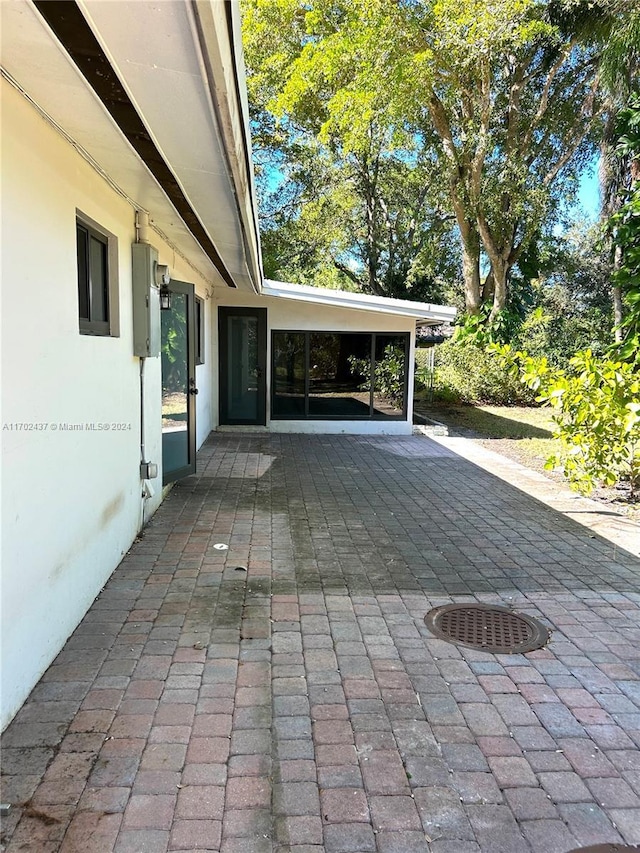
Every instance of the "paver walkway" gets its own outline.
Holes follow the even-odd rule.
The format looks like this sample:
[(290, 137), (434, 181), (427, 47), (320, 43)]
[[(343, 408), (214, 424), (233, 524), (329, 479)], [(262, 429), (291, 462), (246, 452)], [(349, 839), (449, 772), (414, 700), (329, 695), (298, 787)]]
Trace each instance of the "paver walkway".
[[(640, 560), (426, 437), (285, 436), (220, 434), (211, 437), (199, 455), (198, 475), (178, 483), (3, 736), (3, 801), (15, 804), (3, 828), (6, 851), (121, 853), (210, 850), (225, 853), (558, 853), (596, 842), (640, 843)], [(554, 630), (548, 647), (522, 656), (497, 656), (457, 647), (431, 637), (422, 620), (430, 607), (454, 600), (496, 601), (541, 618)]]

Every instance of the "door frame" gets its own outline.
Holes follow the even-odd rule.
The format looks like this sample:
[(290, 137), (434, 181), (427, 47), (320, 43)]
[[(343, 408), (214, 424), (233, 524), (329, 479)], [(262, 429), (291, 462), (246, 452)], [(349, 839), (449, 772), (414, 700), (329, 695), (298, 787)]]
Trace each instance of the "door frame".
[(165, 471), (163, 465), (163, 486), (175, 481), (194, 474), (196, 469), (196, 396), (198, 392), (196, 385), (195, 358), (195, 285), (192, 283), (171, 279), (168, 287), (171, 292), (186, 295), (187, 372), (188, 381), (187, 406), (187, 430), (188, 464), (169, 473)]
[[(266, 426), (267, 396), (267, 308), (250, 308), (227, 306), (218, 306), (218, 333), (219, 347), (218, 356), (219, 384), (219, 425), (243, 425)], [(228, 330), (227, 319), (232, 316), (254, 316), (257, 320), (257, 366), (258, 372), (257, 403), (257, 415), (255, 419), (229, 418), (227, 404), (229, 385), (228, 361), (226, 355), (228, 347)]]

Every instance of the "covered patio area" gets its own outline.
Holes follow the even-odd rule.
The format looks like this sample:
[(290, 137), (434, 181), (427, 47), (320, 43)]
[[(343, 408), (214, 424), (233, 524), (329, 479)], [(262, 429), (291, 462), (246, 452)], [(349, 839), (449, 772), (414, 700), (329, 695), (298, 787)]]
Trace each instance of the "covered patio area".
[[(3, 736), (3, 802), (12, 806), (3, 823), (3, 850), (45, 853), (155, 853), (202, 850), (241, 853), (560, 853), (599, 842), (640, 844), (640, 559), (427, 437), (281, 435), (213, 433), (200, 451), (196, 475), (177, 483)], [(454, 645), (433, 637), (423, 622), (429, 608), (471, 600), (500, 604), (539, 618), (554, 632), (547, 647), (522, 655), (495, 655)]]

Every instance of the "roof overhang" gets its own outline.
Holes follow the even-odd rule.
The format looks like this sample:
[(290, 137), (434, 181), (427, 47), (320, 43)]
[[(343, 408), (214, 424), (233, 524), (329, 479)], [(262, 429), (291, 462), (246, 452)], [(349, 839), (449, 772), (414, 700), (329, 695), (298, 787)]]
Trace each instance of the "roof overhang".
[(456, 308), (447, 306), (382, 297), (353, 292), (329, 289), (265, 280), (262, 291), (263, 295), (298, 301), (363, 311), (371, 311), (415, 319), (417, 325), (436, 325), (453, 322), (456, 314)]
[[(237, 2), (209, 0), (166, 0), (159, 2), (84, 0), (73, 2), (17, 0), (0, 4), (2, 23), (2, 64), (5, 75), (36, 107), (136, 209), (150, 212), (152, 226), (209, 281), (260, 291), (261, 267)], [(166, 184), (135, 143), (124, 121), (118, 121), (118, 106), (112, 109), (96, 89), (66, 41), (66, 33), (51, 27), (52, 16), (71, 13), (86, 26), (142, 125), (152, 160), (160, 158), (169, 177)], [(176, 203), (176, 198), (185, 199), (186, 207)]]

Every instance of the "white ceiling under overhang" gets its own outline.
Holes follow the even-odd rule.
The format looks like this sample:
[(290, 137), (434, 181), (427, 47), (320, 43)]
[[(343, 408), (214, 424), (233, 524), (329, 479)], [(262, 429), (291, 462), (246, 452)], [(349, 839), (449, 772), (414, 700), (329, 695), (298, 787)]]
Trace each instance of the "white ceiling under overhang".
[[(217, 32), (217, 45), (198, 38), (193, 5), (183, 0), (163, 0), (159, 2), (87, 0), (78, 4), (151, 136), (238, 287), (245, 289), (260, 289), (259, 254), (250, 176), (240, 181), (247, 168), (248, 137), (235, 92), (230, 92), (228, 82), (211, 80), (211, 68), (221, 67), (221, 57), (202, 54), (229, 44), (229, 32)], [(220, 276), (159, 185), (29, 0), (0, 3), (2, 22), (2, 65), (21, 89), (95, 161), (100, 168), (137, 207), (150, 213), (152, 224), (211, 282), (222, 285)], [(224, 120), (224, 103), (220, 111), (220, 98), (229, 97), (237, 126), (220, 128), (214, 102)]]

